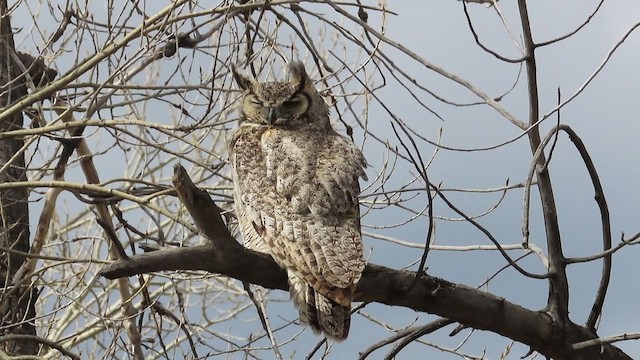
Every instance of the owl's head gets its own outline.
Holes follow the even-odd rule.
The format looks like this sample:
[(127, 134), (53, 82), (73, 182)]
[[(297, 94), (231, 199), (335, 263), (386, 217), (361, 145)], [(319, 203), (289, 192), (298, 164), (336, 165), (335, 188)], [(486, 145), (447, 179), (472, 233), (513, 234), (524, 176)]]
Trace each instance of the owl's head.
[(238, 72), (232, 68), (234, 78), (239, 87), (244, 91), (241, 108), (243, 116), (241, 121), (262, 125), (289, 127), (294, 127), (307, 125), (324, 126), (329, 126), (328, 108), (325, 102), (315, 89), (301, 62), (292, 62), (289, 67), (288, 81), (278, 82), (259, 82)]

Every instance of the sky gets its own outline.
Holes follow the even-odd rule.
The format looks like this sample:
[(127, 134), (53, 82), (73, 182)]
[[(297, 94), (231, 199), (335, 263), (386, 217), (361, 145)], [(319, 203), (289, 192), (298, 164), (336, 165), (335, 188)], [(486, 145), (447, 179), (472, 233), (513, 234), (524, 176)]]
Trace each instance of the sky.
[[(585, 143), (601, 178), (611, 215), (614, 245), (623, 231), (628, 236), (640, 231), (637, 184), (640, 177), (636, 146), (640, 125), (634, 114), (638, 113), (640, 37), (635, 30), (616, 48), (621, 38), (640, 21), (640, 2), (608, 0), (584, 29), (566, 40), (536, 50), (541, 114), (546, 114), (556, 107), (558, 89), (563, 100), (581, 92), (561, 109), (560, 122), (571, 126)], [(477, 47), (465, 19), (461, 1), (427, 0), (418, 2), (386, 1), (386, 8), (395, 13), (384, 16), (384, 35), (435, 65), (466, 80), (493, 98), (505, 94), (499, 103), (520, 120), (529, 120), (525, 70), (518, 64), (503, 63)], [(386, 72), (386, 86), (374, 92), (394, 114), (423, 137), (449, 148), (464, 149), (486, 148), (517, 138), (522, 132), (488, 106), (450, 106), (412, 85), (413, 96)], [(564, 133), (560, 135), (550, 165), (565, 253), (573, 257), (597, 253), (601, 246), (599, 217), (591, 183), (577, 151)], [(510, 184), (525, 182), (532, 158), (526, 136), (491, 151), (437, 151), (427, 170), (430, 181), (445, 188), (481, 189), (501, 187), (509, 178)], [(392, 117), (373, 98), (356, 95), (356, 114), (366, 114), (369, 135), (358, 126), (354, 115), (343, 114), (371, 167), (367, 170), (370, 180), (363, 183), (363, 210), (381, 189), (378, 174), (386, 173), (385, 162), (392, 159), (383, 142), (407, 155), (391, 129)], [(630, 276), (636, 273), (639, 248), (627, 247), (615, 254), (612, 278), (599, 329), (601, 337), (639, 331), (637, 307), (640, 291)], [(392, 335), (375, 322), (384, 322), (394, 328), (425, 324), (437, 317), (400, 308), (371, 304), (354, 317), (349, 340), (333, 346), (328, 359), (354, 358), (364, 347)], [(506, 263), (496, 252), (431, 251), (427, 263), (429, 275), (477, 287)], [(474, 3), (467, 6), (481, 43), (508, 58), (520, 58), (521, 32), (515, 2), (502, 0), (497, 4), (514, 36), (510, 36), (494, 8)], [(566, 1), (536, 0), (528, 3), (534, 42), (542, 42), (564, 35), (583, 23), (597, 5), (596, 1)], [(400, 207), (387, 207), (363, 212), (363, 231), (423, 245), (429, 220), (423, 215), (401, 226), (411, 215)], [(380, 49), (416, 82), (451, 102), (468, 103), (480, 101), (469, 90), (426, 68), (388, 44), (380, 44)], [(544, 281), (527, 279), (508, 269), (482, 288), (535, 311), (546, 304), (547, 288)], [(521, 243), (523, 190), (518, 189), (508, 192), (496, 209), (477, 220), (505, 244)], [(582, 324), (588, 315), (599, 279), (600, 263), (575, 265), (569, 268), (571, 320)], [(461, 220), (441, 202), (435, 202), (436, 227), (435, 244), (444, 246), (489, 245), (489, 241), (470, 225)], [(366, 255), (370, 262), (396, 268), (414, 268), (422, 250), (365, 237)], [(509, 341), (494, 334), (475, 331), (461, 349), (476, 356), (497, 360)], [(446, 192), (456, 205), (469, 214), (483, 214), (499, 202), (501, 193), (476, 194), (464, 192)], [(397, 358), (457, 359), (461, 358), (429, 345), (416, 343), (407, 347)], [(282, 346), (284, 357), (298, 358), (312, 349), (319, 339), (306, 329), (295, 342)], [(538, 198), (534, 190), (531, 211), (531, 243), (546, 248)], [(399, 161), (385, 185), (388, 190), (404, 185), (416, 176), (415, 171), (406, 161)], [(424, 342), (452, 348), (464, 341), (468, 330), (449, 338), (452, 326), (422, 338)], [(276, 325), (296, 317), (291, 302), (271, 302), (267, 312)], [(137, 172), (138, 167), (111, 169), (114, 159), (101, 155), (95, 159), (101, 165), (103, 180)], [(232, 328), (242, 332), (256, 330), (255, 313), (244, 313), (239, 320), (216, 325), (219, 331)], [(144, 77), (172, 78), (171, 67), (183, 59), (177, 56), (152, 69), (158, 73)], [(41, 49), (37, 35), (19, 33), (19, 49)], [(350, 69), (357, 69), (367, 57), (347, 49), (344, 57)], [(640, 344), (630, 341), (616, 344), (630, 356), (640, 358)], [(531, 256), (521, 263), (526, 269), (539, 273), (544, 271), (540, 260)], [(419, 139), (416, 146), (426, 161), (437, 148)], [(369, 24), (380, 31), (383, 15), (369, 10)], [(74, 63), (68, 53), (55, 63), (63, 73)], [(405, 203), (413, 209), (426, 205), (423, 192)], [(507, 358), (516, 359), (528, 352), (527, 347), (516, 344)], [(276, 333), (281, 342), (304, 328), (294, 327)], [(616, 47), (610, 60), (582, 91), (583, 85)], [(542, 136), (557, 122), (556, 114), (541, 124)], [(144, 109), (149, 119), (166, 112), (150, 106)], [(348, 22), (323, 7), (321, 12), (350, 27)], [(371, 83), (380, 84), (384, 80), (368, 67)], [(43, 20), (40, 27), (51, 33), (57, 25)], [(107, 149), (110, 141), (96, 140), (91, 146)], [(377, 350), (371, 358), (380, 359), (391, 347)], [(286, 293), (275, 291), (270, 296), (286, 301)], [(101, 2), (88, 2), (88, 9), (101, 9)], [(328, 62), (339, 68), (339, 62), (325, 53)], [(80, 46), (81, 59), (92, 50)], [(363, 90), (353, 83), (346, 89), (355, 92)], [(70, 178), (79, 181), (79, 173), (70, 172)], [(35, 219), (38, 203), (34, 203), (31, 216)], [(47, 19), (46, 7), (42, 7), (41, 19)], [(154, 4), (145, 4), (148, 13), (152, 13)], [(336, 129), (345, 131), (339, 121), (335, 121)], [(72, 205), (74, 197), (68, 196), (64, 201)], [(99, 115), (106, 117), (119, 115), (107, 112)], [(104, 15), (94, 10), (96, 20)], [(378, 2), (362, 1), (374, 7)]]
[[(599, 172), (611, 213), (614, 244), (622, 232), (630, 234), (637, 232), (638, 212), (634, 209), (640, 197), (634, 189), (640, 174), (635, 164), (636, 154), (634, 143), (640, 129), (636, 118), (639, 73), (634, 69), (639, 59), (638, 35), (634, 31), (616, 51), (609, 62), (582, 93), (562, 109), (560, 122), (570, 125), (584, 141)], [(406, 45), (418, 54), (451, 72), (461, 76), (492, 96), (511, 88), (520, 66), (501, 63), (475, 46), (463, 15), (461, 2), (427, 1), (421, 3), (391, 2), (389, 7), (400, 15), (389, 19), (389, 37)], [(566, 41), (537, 50), (538, 79), (542, 114), (549, 112), (557, 104), (557, 89), (564, 99), (576, 92), (603, 61), (616, 43), (639, 21), (638, 4), (621, 1), (606, 1), (601, 10), (583, 30)], [(556, 199), (565, 252), (569, 255), (586, 255), (598, 251), (600, 227), (592, 186), (578, 154), (566, 137), (561, 135), (550, 168)], [(508, 177), (513, 182), (523, 182), (529, 167), (528, 142), (522, 139), (500, 150), (483, 153), (444, 153), (432, 163), (429, 174), (431, 181), (452, 187), (498, 187)], [(506, 141), (518, 134), (519, 130), (490, 110), (471, 108), (452, 109), (442, 106), (443, 123), (423, 113), (407, 110), (407, 117), (421, 117), (433, 134), (442, 125), (444, 145), (463, 148), (486, 147)], [(638, 288), (628, 279), (636, 270), (637, 248), (627, 248), (615, 255), (612, 280), (599, 332), (602, 336), (637, 331), (637, 316), (631, 310), (639, 295)], [(538, 1), (529, 3), (533, 41), (540, 42), (561, 36), (581, 24), (596, 6), (597, 2), (573, 2)], [(503, 263), (499, 258), (480, 254), (476, 256), (435, 252), (429, 258), (430, 274), (472, 285), (481, 283), (490, 271)], [(521, 55), (492, 9), (478, 5), (468, 5), (476, 31), (484, 44), (504, 56), (516, 58)], [(587, 316), (597, 281), (599, 267), (581, 264), (569, 270), (571, 286), (571, 318), (578, 323)], [(500, 210), (480, 221), (507, 243), (517, 243), (520, 238), (522, 192), (507, 195)], [(541, 308), (546, 300), (546, 292), (537, 284), (507, 275), (492, 284), (490, 292), (531, 308)], [(437, 242), (442, 244), (487, 243), (477, 233), (467, 234), (468, 226), (458, 223), (438, 232)], [(526, 121), (528, 114), (525, 82), (523, 78), (501, 103), (516, 116)], [(543, 248), (544, 241), (537, 198), (533, 196), (532, 241)], [(520, 33), (515, 2), (503, 2), (498, 6), (520, 41)], [(442, 79), (405, 59), (403, 65), (416, 78), (440, 84)], [(469, 196), (456, 204), (471, 209), (489, 208), (492, 200)], [(450, 85), (439, 93), (461, 101), (473, 99), (468, 92)], [(632, 341), (617, 344), (632, 357), (640, 356), (640, 347)], [(542, 124), (543, 133), (556, 123), (553, 117)], [(404, 108), (409, 98), (397, 96), (398, 108)], [(411, 240), (412, 234), (396, 235), (403, 240)], [(487, 357), (497, 358), (495, 346)]]

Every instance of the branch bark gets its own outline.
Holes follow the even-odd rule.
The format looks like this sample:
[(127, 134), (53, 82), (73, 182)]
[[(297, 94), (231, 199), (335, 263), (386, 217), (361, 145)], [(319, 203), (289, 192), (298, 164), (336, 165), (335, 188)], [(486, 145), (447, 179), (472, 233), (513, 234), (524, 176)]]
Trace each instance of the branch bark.
[[(592, 360), (599, 359), (632, 359), (614, 346), (606, 344), (601, 347), (576, 350), (571, 347), (575, 343), (597, 338), (596, 334), (584, 327), (569, 323), (561, 328), (546, 312), (529, 310), (496, 296), (464, 285), (452, 283), (439, 278), (423, 275), (416, 281), (416, 272), (395, 270), (380, 265), (368, 264), (356, 290), (356, 301), (381, 303), (392, 306), (400, 306), (445, 317), (470, 327), (491, 331), (528, 345), (543, 355), (559, 360), (564, 359)], [(178, 195), (192, 215), (201, 234), (208, 239), (207, 244), (186, 248), (178, 248), (156, 251), (119, 260), (105, 267), (100, 274), (110, 279), (160, 271), (201, 270), (219, 274), (272, 289), (288, 290), (286, 273), (267, 255), (245, 249), (230, 235), (220, 215), (220, 211), (205, 191), (198, 189), (191, 181), (182, 167), (178, 165), (174, 170), (174, 182)]]
[[(566, 268), (567, 263), (563, 252), (553, 189), (544, 153), (537, 158), (536, 175), (541, 202), (547, 242), (549, 265), (549, 291), (547, 307), (549, 313), (559, 325), (572, 323), (569, 319), (569, 289)], [(539, 120), (539, 102), (537, 78), (537, 69), (535, 53), (536, 45), (533, 41), (527, 7), (526, 0), (518, 0), (519, 11), (523, 32), (525, 55), (525, 63), (527, 72), (529, 104), (529, 126), (532, 126), (528, 133), (529, 142), (532, 154), (536, 153), (541, 143), (541, 138), (538, 126), (534, 126)]]
[[(13, 287), (11, 281), (13, 275), (20, 267), (26, 258), (22, 255), (6, 252), (0, 254), (0, 335), (18, 334), (23, 335), (35, 335), (35, 326), (31, 321), (35, 316), (34, 304), (37, 297), (37, 290), (31, 286)], [(29, 251), (29, 231), (28, 192), (26, 188), (16, 188), (0, 191), (0, 246), (24, 252)], [(5, 108), (17, 99), (27, 94), (23, 78), (19, 79), (21, 72), (15, 62), (16, 55), (8, 8), (6, 0), (1, 0), (0, 6), (0, 106)], [(25, 155), (19, 152), (24, 142), (19, 138), (0, 140), (0, 163), (3, 170), (0, 170), (0, 182), (26, 181)], [(22, 339), (13, 339), (0, 345), (0, 350), (12, 355), (32, 355), (38, 352), (38, 342)], [(23, 124), (23, 112), (18, 112), (0, 120), (0, 132), (21, 129)]]

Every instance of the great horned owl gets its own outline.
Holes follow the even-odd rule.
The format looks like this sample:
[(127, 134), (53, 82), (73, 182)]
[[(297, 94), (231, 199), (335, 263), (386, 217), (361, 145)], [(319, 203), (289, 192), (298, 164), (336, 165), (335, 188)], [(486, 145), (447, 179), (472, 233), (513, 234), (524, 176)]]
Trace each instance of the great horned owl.
[(349, 330), (351, 305), (355, 288), (365, 266), (361, 233), (358, 197), (360, 190), (358, 179), (365, 176), (366, 161), (359, 149), (348, 139), (338, 134), (330, 124), (328, 107), (309, 79), (302, 63), (294, 61), (289, 68), (289, 80), (281, 82), (258, 82), (233, 70), (235, 80), (244, 93), (239, 127), (233, 135), (229, 149), (234, 189), (235, 207), (240, 229), (247, 247), (271, 255), (275, 261), (287, 271), (292, 299), (299, 311), (301, 320), (311, 325), (312, 329), (336, 340), (346, 339)]

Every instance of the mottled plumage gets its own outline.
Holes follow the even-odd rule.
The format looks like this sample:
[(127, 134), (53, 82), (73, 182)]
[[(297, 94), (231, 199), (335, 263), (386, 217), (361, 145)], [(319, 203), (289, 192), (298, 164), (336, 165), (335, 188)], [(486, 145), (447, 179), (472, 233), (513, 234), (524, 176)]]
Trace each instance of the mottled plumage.
[(271, 255), (278, 264), (287, 270), (291, 296), (300, 314), (300, 319), (333, 339), (341, 340), (347, 337), (350, 323), (350, 308), (355, 287), (365, 266), (360, 226), (358, 196), (360, 191), (358, 179), (365, 176), (364, 169), (366, 162), (358, 148), (348, 139), (335, 132), (330, 124), (328, 107), (307, 76), (302, 63), (295, 62), (290, 65), (288, 81), (259, 83), (234, 71), (235, 80), (244, 92), (240, 125), (233, 135), (229, 148), (234, 186), (235, 207), (240, 229), (247, 247)]

